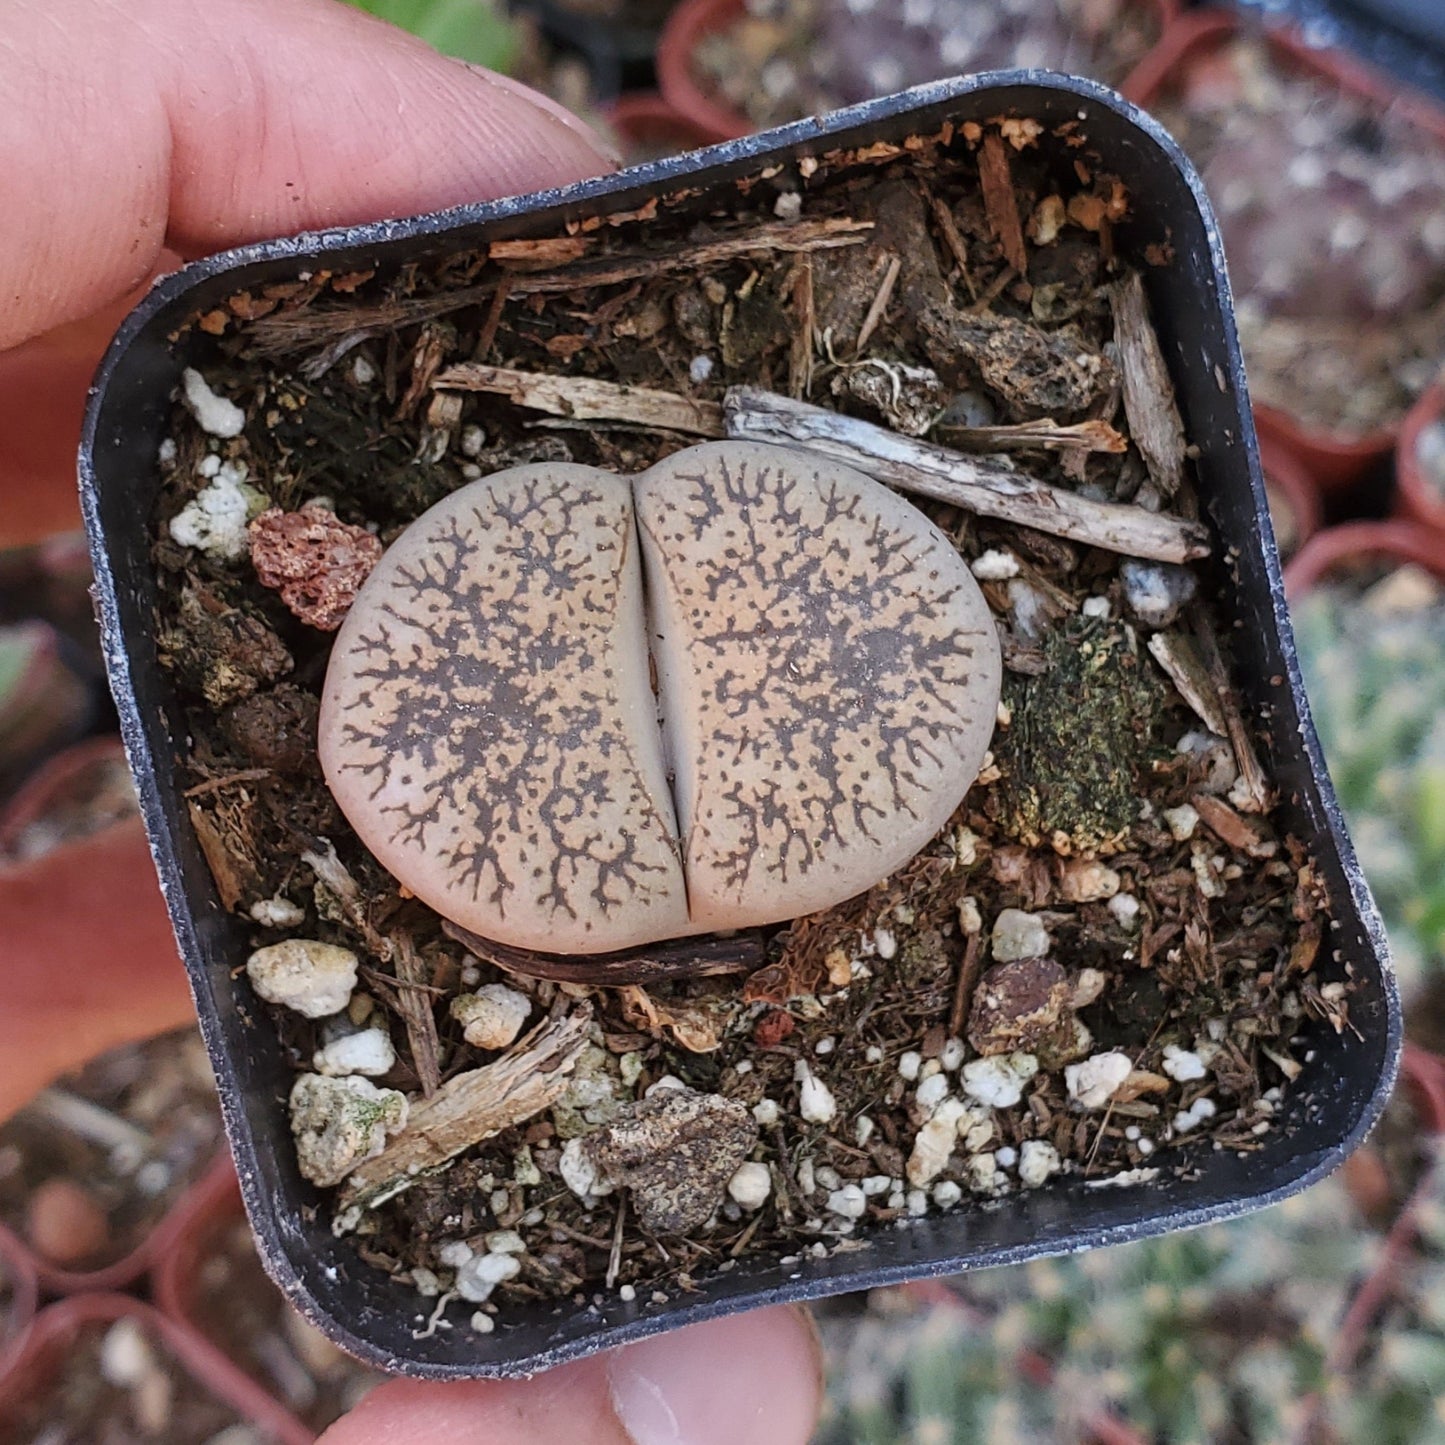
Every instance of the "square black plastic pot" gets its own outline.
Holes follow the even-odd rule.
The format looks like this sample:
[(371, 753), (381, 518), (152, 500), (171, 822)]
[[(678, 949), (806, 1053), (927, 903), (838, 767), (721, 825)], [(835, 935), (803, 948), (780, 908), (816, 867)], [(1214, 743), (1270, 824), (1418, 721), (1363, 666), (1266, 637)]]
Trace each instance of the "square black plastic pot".
[[(1217, 229), (1195, 173), (1155, 122), (1098, 84), (1040, 72), (1012, 72), (944, 81), (818, 119), (569, 188), (402, 221), (373, 224), (255, 246), (203, 262), (161, 282), (123, 326), (102, 367), (87, 416), (80, 467), (110, 674), (152, 844), (214, 1064), (245, 1199), (268, 1270), (299, 1308), (345, 1349), (383, 1368), (437, 1378), (527, 1373), (660, 1330), (772, 1302), (793, 1301), (1129, 1240), (1239, 1215), (1295, 1193), (1337, 1166), (1373, 1123), (1394, 1081), (1401, 1035), (1399, 1006), (1381, 926), (1349, 844), (1310, 723), (1290, 635)], [(1351, 980), (1350, 1030), (1314, 1029), (1311, 1060), (1274, 1128), (1250, 1154), (1200, 1149), (1187, 1172), (1168, 1170), (1148, 1186), (1098, 1188), (1064, 1177), (1039, 1190), (866, 1234), (859, 1249), (820, 1260), (743, 1262), (661, 1305), (601, 1296), (584, 1308), (567, 1301), (509, 1310), (493, 1335), (478, 1336), (463, 1326), (418, 1337), (418, 1295), (364, 1264), (329, 1232), (325, 1201), (298, 1177), (283, 1105), (292, 1077), (270, 1021), (235, 975), (247, 952), (245, 921), (224, 911), (188, 820), (181, 779), (182, 723), (154, 642), (150, 522), (160, 481), (155, 461), (181, 368), (204, 357), (208, 339), (189, 327), (182, 343), (171, 340), (186, 319), (235, 293), (318, 269), (390, 268), (492, 240), (555, 234), (566, 220), (638, 208), (650, 198), (694, 189), (699, 212), (735, 197), (734, 179), (775, 163), (1005, 115), (1080, 124), (1103, 169), (1120, 175), (1134, 202), (1115, 239), (1121, 255), (1137, 257), (1156, 242), (1169, 260), (1142, 268), (1190, 437), (1197, 444), (1199, 493), (1220, 545), (1213, 583), (1233, 640), (1245, 701), (1262, 728), (1266, 764), (1285, 801), (1285, 823), (1313, 849), (1335, 905), (1322, 976)]]

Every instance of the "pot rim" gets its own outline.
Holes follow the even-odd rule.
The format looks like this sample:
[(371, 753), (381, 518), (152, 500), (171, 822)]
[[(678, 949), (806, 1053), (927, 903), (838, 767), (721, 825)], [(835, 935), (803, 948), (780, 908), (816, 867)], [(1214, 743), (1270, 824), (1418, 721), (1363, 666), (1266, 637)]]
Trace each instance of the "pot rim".
[[(200, 1001), (202, 1030), (211, 1049), (243, 1194), (269, 1273), (296, 1307), (350, 1353), (383, 1369), (436, 1379), (524, 1375), (682, 1325), (738, 1312), (773, 1299), (799, 1301), (936, 1274), (1135, 1239), (1239, 1215), (1289, 1197), (1332, 1170), (1374, 1125), (1395, 1077), (1403, 1029), (1386, 940), (1333, 799), (1299, 680), (1264, 497), (1218, 230), (1193, 168), (1156, 121), (1098, 82), (1038, 71), (1005, 71), (936, 82), (818, 118), (555, 190), (252, 245), (199, 262), (160, 282), (122, 327), (101, 366), (84, 423), (81, 468), (83, 501), (96, 569), (105, 654), (150, 837), (177, 936)], [(556, 1311), (557, 1326), (526, 1325), (490, 1336), (462, 1361), (369, 1336), (378, 1306), (351, 1304), (345, 1320), (320, 1303), (314, 1283), (329, 1241), (302, 1236), (294, 1222), (279, 1218), (269, 1178), (273, 1156), (260, 1148), (275, 1101), (243, 1099), (237, 1084), (238, 1059), (208, 988), (213, 974), (230, 974), (208, 961), (212, 906), (190, 900), (179, 816), (173, 824), (159, 781), (172, 756), (159, 722), (141, 711), (136, 680), (147, 664), (121, 622), (136, 597), (118, 578), (102, 511), (105, 458), (115, 453), (107, 402), (132, 426), (139, 385), (124, 368), (132, 352), (173, 379), (180, 366), (164, 340), (163, 324), (249, 283), (268, 265), (288, 274), (320, 257), (338, 268), (396, 254), (435, 255), (443, 238), (460, 248), (491, 224), (503, 235), (515, 219), (533, 230), (633, 206), (701, 184), (723, 185), (765, 163), (935, 128), (949, 117), (1010, 103), (1084, 117), (1119, 136), (1167, 176), (1171, 203), (1200, 234), (1193, 277), (1175, 284), (1209, 292), (1221, 350), (1198, 407), (1226, 407), (1231, 496), (1260, 542), (1245, 559), (1263, 641), (1279, 664), (1271, 704), (1299, 716), (1299, 739), (1285, 760), (1307, 780), (1308, 832), (1342, 880), (1340, 905), (1358, 949), (1374, 966), (1366, 1090), (1330, 1117), (1331, 1143), (1300, 1147), (1281, 1142), (1277, 1173), (1235, 1184), (1227, 1154), (1211, 1174), (1217, 1186), (1100, 1207), (1101, 1196), (1080, 1185), (1057, 1189), (1047, 1201), (1011, 1198), (1029, 1240), (965, 1244), (963, 1231), (981, 1217), (941, 1218), (906, 1234), (876, 1229), (868, 1262), (847, 1255), (790, 1268), (771, 1261), (741, 1267), (689, 1298)], [(506, 1343), (524, 1327), (532, 1333), (527, 1345)], [(132, 528), (137, 514), (133, 506), (116, 523)]]

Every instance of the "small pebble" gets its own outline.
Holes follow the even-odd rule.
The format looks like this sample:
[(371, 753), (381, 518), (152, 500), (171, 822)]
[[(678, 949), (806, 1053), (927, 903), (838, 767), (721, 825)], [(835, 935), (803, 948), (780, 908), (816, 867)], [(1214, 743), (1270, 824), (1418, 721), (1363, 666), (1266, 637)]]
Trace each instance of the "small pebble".
[(1086, 1109), (1103, 1108), (1133, 1070), (1129, 1056), (1116, 1050), (1094, 1055), (1078, 1063), (1067, 1065), (1064, 1070), (1067, 1093)]
[(874, 944), (878, 957), (886, 961), (894, 958), (897, 952), (897, 938), (891, 930), (880, 928), (874, 931)]
[(1021, 1052), (1007, 1053), (973, 1060), (963, 1066), (961, 1073), (962, 1088), (967, 1095), (990, 1108), (1010, 1108), (1020, 1102), (1024, 1085), (1037, 1074), (1038, 1064), (1034, 1055)]
[(1204, 1079), (1207, 1075), (1207, 1070), (1203, 1061), (1196, 1052), (1183, 1049), (1176, 1045), (1171, 1044), (1164, 1047), (1162, 1066), (1164, 1073), (1177, 1082), (1185, 1083)]
[(1006, 908), (999, 913), (993, 927), (991, 944), (993, 957), (996, 962), (1006, 962), (1045, 956), (1050, 951), (1050, 936), (1044, 921), (1036, 915), (1014, 908)]
[(799, 192), (793, 191), (786, 191), (779, 194), (774, 203), (774, 214), (777, 218), (786, 222), (792, 222), (798, 220), (802, 212), (803, 198)]
[(623, 1284), (619, 1289), (619, 1297), (622, 1301), (630, 1303), (636, 1300), (636, 1290), (634, 1286), (630, 1284)]
[(339, 1012), (346, 1007), (357, 981), (358, 957), (351, 950), (315, 940), (292, 939), (255, 950), (247, 960), (246, 972), (256, 993), (266, 1001), (290, 1008), (309, 1018), (318, 1018)]
[(859, 1148), (865, 1147), (875, 1131), (876, 1127), (875, 1121), (868, 1115), (860, 1115), (855, 1122), (855, 1142)]
[(914, 1189), (909, 1191), (906, 1196), (906, 1207), (909, 1215), (915, 1217), (921, 1217), (926, 1215), (928, 1211), (928, 1195), (923, 1189)]
[(249, 911), (252, 920), (266, 927), (281, 928), (296, 927), (305, 920), (305, 911), (283, 896), (277, 896), (260, 900), (252, 905)]
[(836, 1117), (837, 1109), (836, 1101), (831, 1091), (825, 1083), (810, 1073), (803, 1081), (800, 1090), (799, 1113), (806, 1123), (829, 1124)]
[(750, 1161), (740, 1165), (727, 1184), (728, 1195), (742, 1208), (752, 1210), (761, 1207), (771, 1195), (772, 1183), (770, 1170), (762, 1162)]
[(458, 1269), (454, 1289), (463, 1299), (473, 1303), (483, 1303), (488, 1300), (497, 1285), (520, 1274), (521, 1266), (515, 1255), (489, 1253), (474, 1255)]
[(244, 410), (233, 402), (213, 391), (206, 379), (194, 368), (186, 368), (182, 374), (182, 402), (204, 432), (210, 435), (225, 439), (236, 438), (244, 430), (246, 418)]
[(1207, 1096), (1201, 1096), (1188, 1109), (1177, 1113), (1173, 1121), (1173, 1128), (1180, 1133), (1186, 1133), (1217, 1114), (1217, 1107), (1212, 1099)]
[(1000, 581), (1012, 579), (1018, 575), (1020, 567), (1017, 557), (1010, 552), (1002, 550), (990, 550), (984, 552), (969, 565), (974, 577), (981, 581)]
[(689, 377), (693, 384), (703, 384), (713, 375), (714, 363), (711, 357), (701, 353), (692, 359), (689, 366)]
[(518, 1037), (531, 1011), (531, 1000), (521, 992), (501, 983), (494, 983), (485, 986), (474, 993), (462, 994), (452, 1000), (449, 1009), (451, 1016), (463, 1025), (463, 1036), (468, 1044), (484, 1050), (498, 1050), (508, 1047)]
[(836, 1039), (832, 1036), (828, 1036), (821, 1039), (814, 1045), (814, 1053), (820, 1056), (825, 1056), (832, 1053), (836, 1046)]
[(778, 1103), (774, 1100), (769, 1098), (764, 1098), (754, 1105), (752, 1111), (755, 1121), (762, 1127), (771, 1127), (779, 1122), (780, 1110)]
[(859, 1219), (865, 1214), (867, 1206), (866, 1196), (861, 1188), (854, 1183), (828, 1193), (828, 1208), (831, 1213), (846, 1219)]
[(995, 1159), (999, 1168), (1010, 1169), (1015, 1165), (1018, 1159), (1017, 1151), (1012, 1146), (1002, 1146), (995, 1151)]
[(368, 1028), (333, 1039), (313, 1054), (313, 1067), (322, 1074), (340, 1076), (356, 1074), (375, 1077), (388, 1073), (396, 1063), (396, 1054), (388, 1033), (382, 1028)]
[(492, 1316), (481, 1310), (472, 1313), (469, 1323), (473, 1331), (479, 1334), (491, 1334), (495, 1328), (495, 1322)]
[(1122, 928), (1131, 929), (1136, 925), (1141, 906), (1137, 897), (1133, 894), (1120, 892), (1108, 901), (1107, 908), (1116, 921)]
[(918, 1079), (923, 1060), (920, 1053), (910, 1050), (903, 1053), (899, 1058), (897, 1066), (897, 1072), (904, 1080), (912, 1082)]
[(1111, 604), (1107, 596), (1093, 595), (1083, 600), (1080, 610), (1083, 616), (1098, 619), (1106, 619), (1110, 617), (1112, 610)]
[(464, 1241), (452, 1240), (444, 1243), (436, 1250), (437, 1262), (448, 1268), (457, 1269), (473, 1257), (474, 1250)]
[(1119, 573), (1128, 607), (1140, 621), (1153, 628), (1166, 628), (1177, 619), (1187, 604), (1193, 600), (1197, 590), (1197, 578), (1191, 569), (1174, 564), (1127, 559), (1120, 566)]
[(966, 1056), (966, 1047), (962, 1040), (957, 1038), (948, 1038), (939, 1056), (939, 1061), (943, 1070), (950, 1073), (956, 1071), (962, 1064)]
[(1019, 1175), (1021, 1183), (1028, 1187), (1039, 1187), (1062, 1169), (1062, 1161), (1054, 1145), (1046, 1141), (1028, 1140), (1023, 1143), (1020, 1150)]
[(948, 1209), (959, 1203), (963, 1196), (963, 1191), (960, 1185), (950, 1180), (944, 1180), (935, 1185), (932, 1191), (932, 1202), (941, 1209)]
[(1199, 814), (1192, 805), (1185, 803), (1173, 808), (1164, 809), (1161, 815), (1172, 837), (1177, 841), (1186, 841), (1194, 835), (1199, 821)]
[(946, 1075), (940, 1071), (923, 1080), (916, 1092), (915, 1096), (920, 1109), (931, 1110), (950, 1093), (950, 1083)]

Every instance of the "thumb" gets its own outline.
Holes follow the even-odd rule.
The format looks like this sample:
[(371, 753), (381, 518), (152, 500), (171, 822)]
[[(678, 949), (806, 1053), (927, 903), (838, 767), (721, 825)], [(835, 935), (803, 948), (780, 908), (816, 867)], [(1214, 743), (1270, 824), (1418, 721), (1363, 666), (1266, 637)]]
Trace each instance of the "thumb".
[(0, 349), (90, 313), (139, 283), (152, 269), (165, 243), (190, 255), (272, 235), (492, 198), (566, 182), (613, 168), (613, 159), (580, 120), (508, 79), (443, 57), (419, 41), (335, 0), (6, 0), (0, 12), (0, 167), (7, 210), (0, 234)]
[(783, 1445), (806, 1445), (816, 1425), (822, 1396), (821, 1351), (807, 1312), (777, 1306), (754, 1314), (695, 1325), (522, 1381), (482, 1381), (437, 1385), (406, 1381), (382, 1385), (322, 1436), (319, 1445), (550, 1445)]

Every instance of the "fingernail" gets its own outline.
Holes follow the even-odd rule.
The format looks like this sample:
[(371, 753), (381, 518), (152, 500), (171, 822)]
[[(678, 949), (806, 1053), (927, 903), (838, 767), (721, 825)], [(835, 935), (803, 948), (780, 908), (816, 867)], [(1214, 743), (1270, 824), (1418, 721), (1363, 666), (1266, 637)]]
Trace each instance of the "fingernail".
[(458, 62), (479, 79), (499, 89), (523, 99), (561, 123), (571, 132), (587, 141), (614, 169), (622, 165), (622, 156), (612, 143), (579, 117), (548, 96), (510, 77), (467, 62)]
[(620, 1425), (636, 1445), (806, 1445), (816, 1423), (822, 1388), (821, 1352), (812, 1322), (803, 1311), (779, 1308), (699, 1325), (642, 1342), (614, 1353), (608, 1360), (609, 1395)]

